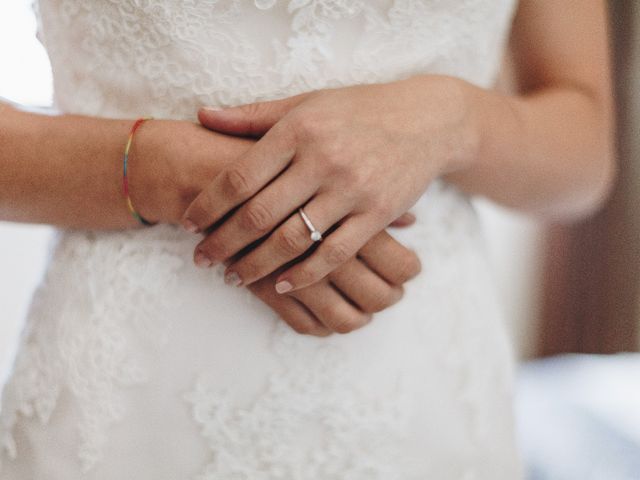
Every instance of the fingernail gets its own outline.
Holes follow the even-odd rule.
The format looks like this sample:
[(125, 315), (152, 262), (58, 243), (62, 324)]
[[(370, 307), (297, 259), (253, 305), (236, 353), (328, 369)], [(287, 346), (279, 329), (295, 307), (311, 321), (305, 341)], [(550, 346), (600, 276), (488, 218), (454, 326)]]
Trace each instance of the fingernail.
[(195, 264), (199, 267), (209, 267), (213, 265), (213, 263), (210, 258), (207, 257), (203, 252), (199, 251), (195, 254), (194, 260)]
[(225, 274), (224, 279), (225, 283), (229, 285), (238, 286), (242, 285), (242, 280), (238, 273), (234, 271), (230, 271)]
[(210, 111), (218, 112), (224, 110), (224, 108), (216, 106), (206, 106), (202, 107), (203, 110)]
[(281, 294), (290, 291), (293, 287), (290, 282), (286, 281), (281, 281), (277, 283), (276, 282), (275, 288), (277, 292)]
[(196, 233), (198, 230), (198, 226), (192, 221), (188, 219), (185, 219), (182, 221), (182, 225), (185, 230), (191, 233)]

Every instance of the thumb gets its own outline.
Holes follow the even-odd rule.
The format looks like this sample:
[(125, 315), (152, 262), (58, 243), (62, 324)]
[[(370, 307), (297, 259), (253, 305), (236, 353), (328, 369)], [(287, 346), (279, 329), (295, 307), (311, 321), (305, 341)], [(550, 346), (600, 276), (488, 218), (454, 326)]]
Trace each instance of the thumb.
[(225, 108), (213, 107), (202, 107), (198, 112), (198, 119), (203, 126), (211, 130), (234, 135), (261, 136), (290, 111), (307, 98), (311, 93), (304, 93), (292, 97), (271, 101), (258, 102)]

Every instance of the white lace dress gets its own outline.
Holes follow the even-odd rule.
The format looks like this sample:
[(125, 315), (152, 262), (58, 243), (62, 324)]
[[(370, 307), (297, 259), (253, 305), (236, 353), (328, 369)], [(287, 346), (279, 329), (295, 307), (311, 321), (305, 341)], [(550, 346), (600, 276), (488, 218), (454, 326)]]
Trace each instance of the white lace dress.
[[(168, 225), (119, 232), (59, 230), (52, 247), (49, 268), (33, 300), (13, 373), (3, 393), (0, 426), (2, 480), (183, 480), (516, 480), (520, 477), (511, 406), (513, 360), (490, 275), (476, 214), (467, 196), (440, 180), (435, 181), (415, 206), (417, 225), (393, 234), (420, 254), (424, 271), (408, 285), (404, 299), (356, 332), (324, 338), (298, 335), (246, 290), (224, 285), (220, 269), (198, 270), (191, 261), (197, 237)], [(200, 105), (229, 105), (287, 96), (311, 89), (386, 81), (428, 72), (454, 75), (488, 88), (494, 80), (515, 6), (511, 0), (39, 0), (40, 37), (52, 60), (56, 105), (61, 111), (108, 117), (150, 116), (193, 120)]]

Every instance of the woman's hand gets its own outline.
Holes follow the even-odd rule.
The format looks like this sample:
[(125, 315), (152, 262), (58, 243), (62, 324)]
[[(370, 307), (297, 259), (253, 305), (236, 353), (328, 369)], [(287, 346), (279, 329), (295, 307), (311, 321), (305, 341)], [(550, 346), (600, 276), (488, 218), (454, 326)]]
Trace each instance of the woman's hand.
[(227, 267), (227, 275), (240, 280), (234, 283), (248, 285), (264, 277), (307, 251), (312, 244), (307, 228), (296, 211), (301, 204), (317, 229), (324, 233), (334, 225), (338, 225), (310, 256), (278, 274), (276, 290), (280, 293), (297, 290), (315, 283), (354, 257), (363, 245), (413, 205), (435, 177), (466, 165), (472, 159), (476, 140), (461, 81), (446, 77), (424, 76), (391, 83), (324, 90), (272, 102), (266, 102), (218, 111), (200, 112), (209, 128), (232, 134), (264, 135), (246, 154), (223, 170), (190, 205), (183, 218), (183, 224), (189, 231), (202, 232), (220, 222), (196, 247), (195, 263), (207, 265), (227, 260), (247, 245), (268, 234), (268, 238), (251, 252)]
[(383, 230), (371, 239), (358, 253), (357, 257), (351, 259), (319, 282), (286, 295), (280, 295), (273, 290), (273, 283), (278, 271), (248, 286), (253, 293), (271, 308), (298, 333), (319, 336), (327, 336), (334, 332), (341, 333), (348, 333), (362, 327), (370, 322), (373, 314), (389, 307), (399, 301), (403, 294), (403, 284), (418, 274), (421, 268), (419, 259), (412, 251), (403, 246)]
[[(27, 112), (0, 103), (0, 216), (1, 220), (50, 224), (69, 228), (90, 229), (122, 229), (141, 226), (129, 212), (122, 194), (122, 158), (134, 119), (110, 119), (71, 114), (44, 115)], [(130, 195), (135, 209), (151, 221), (177, 223), (191, 201), (228, 163), (247, 151), (253, 141), (212, 132), (191, 121), (151, 120), (142, 124), (133, 139), (128, 168)]]
[(133, 205), (146, 219), (165, 223), (178, 224), (186, 209), (193, 200), (228, 164), (232, 163), (248, 151), (255, 141), (249, 139), (213, 132), (194, 122), (167, 120), (150, 120), (141, 126), (136, 135), (132, 144), (129, 180)]
[[(416, 255), (385, 232), (381, 232), (362, 248), (358, 258), (354, 258), (322, 282), (297, 292), (295, 297), (278, 295), (273, 288), (273, 276), (264, 278), (250, 286), (250, 290), (300, 333), (325, 336), (334, 331), (346, 333), (359, 328), (371, 320), (372, 313), (388, 308), (402, 297), (402, 285), (420, 271), (420, 263)], [(145, 217), (176, 224), (188, 205), (225, 165), (235, 161), (254, 144), (255, 140), (230, 136), (209, 131), (197, 124), (178, 121), (152, 121), (141, 128), (136, 139), (137, 151), (132, 151), (132, 157), (137, 161), (134, 171), (140, 183), (133, 182), (133, 191), (141, 191), (141, 195), (133, 200)], [(405, 213), (393, 222), (393, 226), (403, 227), (411, 225), (415, 219), (410, 213)]]
[[(166, 223), (178, 224), (188, 206), (204, 188), (210, 184), (214, 177), (228, 165), (236, 161), (256, 143), (255, 139), (244, 138), (210, 131), (198, 124), (192, 122), (167, 120), (154, 120), (145, 123), (139, 130), (132, 145), (131, 156), (133, 160), (129, 172), (132, 200), (137, 209), (145, 218)], [(409, 226), (416, 218), (407, 212), (393, 222), (392, 226)]]

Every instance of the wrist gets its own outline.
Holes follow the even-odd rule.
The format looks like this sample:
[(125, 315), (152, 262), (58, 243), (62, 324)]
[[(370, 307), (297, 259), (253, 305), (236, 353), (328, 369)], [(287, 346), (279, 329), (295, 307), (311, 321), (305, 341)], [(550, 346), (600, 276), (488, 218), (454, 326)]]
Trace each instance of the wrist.
[[(166, 120), (149, 120), (137, 132), (131, 148), (132, 167), (131, 194), (133, 204), (142, 216), (151, 221), (178, 225), (187, 207), (195, 198), (229, 162), (235, 160), (255, 142), (248, 139), (233, 137), (208, 130), (198, 124), (188, 121)], [(138, 172), (134, 171), (137, 164)]]
[(443, 175), (459, 173), (472, 169), (478, 158), (482, 139), (482, 123), (479, 106), (483, 90), (461, 79), (453, 77), (446, 77), (446, 90), (454, 134), (452, 154), (447, 159), (442, 171)]
[[(482, 132), (482, 125), (479, 107), (479, 101), (483, 90), (464, 80), (455, 77), (439, 75), (421, 75), (413, 79), (419, 83), (412, 86), (414, 92), (419, 91), (425, 96), (424, 101), (414, 102), (420, 109), (419, 116), (423, 119), (424, 125), (423, 132), (439, 132), (441, 151), (427, 160), (432, 163), (435, 157), (439, 157), (438, 171), (442, 176), (462, 172), (472, 168), (477, 160), (480, 149)], [(433, 138), (427, 139), (430, 143)], [(438, 124), (435, 128), (434, 122)]]

